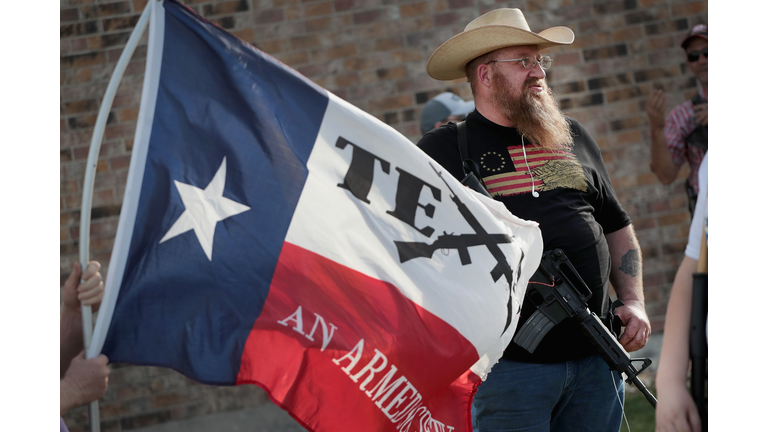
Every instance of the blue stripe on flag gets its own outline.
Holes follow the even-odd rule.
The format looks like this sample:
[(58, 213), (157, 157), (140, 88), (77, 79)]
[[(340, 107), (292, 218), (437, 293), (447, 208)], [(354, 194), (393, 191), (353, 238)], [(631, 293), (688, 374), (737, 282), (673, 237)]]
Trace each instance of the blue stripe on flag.
[[(240, 367), (240, 354), (252, 324), (260, 314), (293, 212), (307, 177), (306, 164), (314, 144), (328, 101), (325, 91), (302, 76), (173, 1), (166, 1), (164, 46), (158, 94), (138, 209), (121, 289), (103, 351), (112, 361), (169, 366), (199, 381), (214, 384), (233, 384)], [(210, 261), (193, 229), (159, 243), (186, 209), (175, 181), (205, 190), (221, 166), (226, 157), (226, 177), (223, 196), (250, 209), (216, 223)], [(205, 295), (185, 296), (193, 289)]]

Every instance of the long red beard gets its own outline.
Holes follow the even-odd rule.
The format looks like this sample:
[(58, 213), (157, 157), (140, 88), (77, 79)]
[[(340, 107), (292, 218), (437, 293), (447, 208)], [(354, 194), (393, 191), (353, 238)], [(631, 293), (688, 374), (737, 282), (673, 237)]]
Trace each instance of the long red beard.
[[(515, 125), (519, 132), (532, 142), (542, 147), (549, 148), (570, 148), (573, 144), (573, 139), (568, 123), (557, 105), (552, 90), (547, 86), (546, 81), (533, 78), (527, 79), (523, 86), (522, 96), (515, 97), (510, 83), (503, 74), (494, 74), (492, 78), (492, 87), (491, 100), (495, 107), (511, 122)], [(529, 86), (537, 83), (545, 90), (537, 95), (527, 90)]]

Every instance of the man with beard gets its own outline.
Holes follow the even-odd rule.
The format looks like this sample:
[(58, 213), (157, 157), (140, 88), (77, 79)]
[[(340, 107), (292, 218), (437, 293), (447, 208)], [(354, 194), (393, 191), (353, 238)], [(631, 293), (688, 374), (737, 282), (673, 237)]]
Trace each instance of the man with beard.
[(689, 209), (692, 215), (699, 190), (698, 170), (702, 160), (708, 149), (708, 27), (704, 24), (697, 24), (690, 30), (681, 44), (686, 53), (687, 64), (700, 85), (699, 91), (689, 100), (675, 107), (664, 121), (667, 103), (663, 90), (658, 89), (653, 93), (646, 106), (651, 130), (651, 168), (663, 185), (668, 185), (674, 181), (683, 163), (687, 160), (691, 169), (686, 183), (689, 199)]
[[(651, 332), (644, 306), (641, 254), (629, 217), (618, 202), (596, 143), (579, 123), (562, 115), (546, 82), (544, 71), (553, 61), (539, 52), (548, 47), (573, 43), (574, 33), (566, 27), (555, 27), (533, 34), (519, 9), (496, 9), (474, 20), (463, 31), (440, 46), (429, 59), (426, 70), (434, 79), (451, 80), (467, 76), (477, 105), (463, 124), (448, 124), (427, 133), (417, 145), (459, 180), (465, 176), (462, 162), (468, 158), (477, 163), (488, 192), (518, 217), (539, 222), (545, 250), (562, 249), (592, 292), (588, 307), (602, 318), (608, 318), (610, 306), (608, 294), (610, 281), (623, 305), (614, 310), (625, 327), (619, 341), (628, 352), (643, 348)], [(575, 322), (566, 319), (547, 334), (532, 354), (512, 342), (475, 396), (476, 421), (480, 431), (619, 431), (624, 391), (621, 375), (610, 369)], [(519, 323), (523, 323), (536, 308), (528, 301), (524, 302)], [(465, 127), (466, 147), (460, 150), (459, 134)]]

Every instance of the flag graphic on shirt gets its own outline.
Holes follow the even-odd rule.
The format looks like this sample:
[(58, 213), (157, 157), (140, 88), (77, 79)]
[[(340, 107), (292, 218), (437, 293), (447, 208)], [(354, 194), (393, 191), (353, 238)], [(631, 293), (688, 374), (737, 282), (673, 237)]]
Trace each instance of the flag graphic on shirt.
[(221, 385), (257, 384), (307, 429), (317, 431), (468, 431), (471, 395), (512, 338), (528, 278), (538, 265), (542, 244), (538, 225), (515, 217), (501, 204), (466, 189), (398, 132), (173, 1), (149, 2), (152, 12), (144, 87), (129, 176), (102, 308), (98, 317), (90, 353), (103, 352), (114, 362), (170, 367), (199, 382)]
[[(522, 146), (509, 146), (508, 155), (512, 161), (515, 171), (505, 172), (488, 176), (483, 178), (491, 196), (507, 196), (531, 192), (532, 175), (535, 191), (546, 191), (561, 188), (569, 188), (582, 191), (587, 191), (587, 182), (582, 167), (574, 155), (566, 150), (546, 149), (534, 147), (527, 147), (524, 155)], [(503, 155), (497, 152), (489, 152), (482, 156), (481, 165), (490, 172), (503, 170), (507, 160)]]

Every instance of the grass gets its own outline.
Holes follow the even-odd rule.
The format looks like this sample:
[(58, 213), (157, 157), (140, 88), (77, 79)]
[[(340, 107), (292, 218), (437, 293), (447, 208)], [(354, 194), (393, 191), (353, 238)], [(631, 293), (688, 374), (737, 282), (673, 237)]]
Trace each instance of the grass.
[[(629, 423), (629, 429), (623, 419), (620, 432), (654, 432), (655, 428), (655, 410), (647, 400), (643, 394), (632, 386), (626, 385), (625, 402), (625, 411), (626, 419)], [(651, 394), (656, 395), (656, 391), (655, 387), (649, 387)]]

